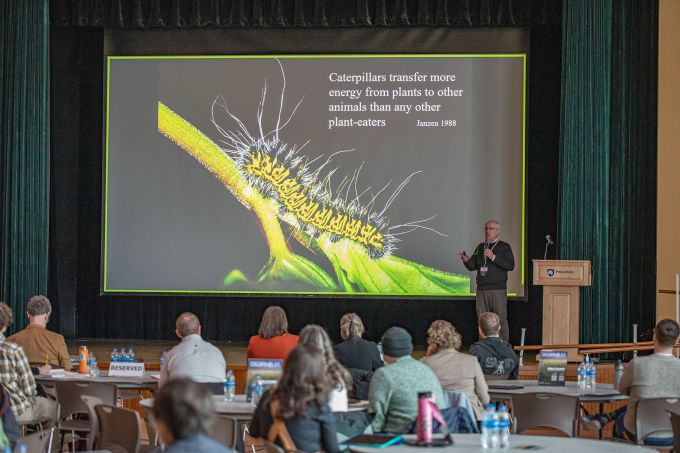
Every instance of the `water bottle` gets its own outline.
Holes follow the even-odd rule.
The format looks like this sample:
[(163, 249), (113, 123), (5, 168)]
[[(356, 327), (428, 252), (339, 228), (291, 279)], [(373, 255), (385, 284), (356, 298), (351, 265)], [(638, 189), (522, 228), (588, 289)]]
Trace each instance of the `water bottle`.
[(261, 375), (257, 374), (251, 386), (251, 401), (253, 405), (257, 407), (263, 392), (263, 386), (261, 378)]
[(135, 354), (132, 348), (129, 349), (128, 357), (128, 361), (132, 363), (134, 363), (136, 360)]
[(20, 453), (28, 453), (28, 449), (26, 445), (22, 443), (16, 446), (15, 449), (17, 451)]
[(114, 363), (118, 361), (118, 352), (117, 348), (113, 348), (110, 355), (110, 363)]
[(121, 348), (120, 352), (118, 356), (118, 362), (126, 362), (127, 360), (127, 353), (126, 348)]
[(228, 370), (227, 373), (226, 378), (224, 382), (224, 401), (230, 402), (234, 400), (235, 392), (235, 378), (232, 370)]
[(494, 442), (493, 442), (495, 427), (495, 406), (490, 403), (484, 411), (481, 425), (481, 429), (482, 433), (480, 439), (480, 444), (483, 449), (487, 449), (494, 448)]
[(614, 380), (613, 384), (614, 388), (618, 390), (620, 382), (624, 372), (624, 366), (620, 358), (616, 362), (615, 366), (614, 375)]
[(432, 392), (418, 392), (418, 411), (416, 427), (417, 440), (419, 444), (428, 444), (432, 443), (433, 427), (432, 403), (433, 401)]
[(586, 370), (586, 389), (596, 389), (596, 368), (594, 363), (592, 360), (588, 359)]
[(577, 384), (578, 388), (582, 390), (586, 388), (586, 359), (584, 358), (580, 363), (577, 370)]
[(508, 448), (510, 443), (510, 416), (507, 410), (507, 406), (501, 403), (498, 410), (498, 448)]
[(160, 367), (162, 367), (166, 364), (167, 358), (167, 350), (164, 350), (162, 353), (160, 360)]
[(384, 354), (382, 345), (382, 341), (381, 341), (379, 342), (378, 342), (377, 346), (379, 353), (381, 362), (384, 362)]

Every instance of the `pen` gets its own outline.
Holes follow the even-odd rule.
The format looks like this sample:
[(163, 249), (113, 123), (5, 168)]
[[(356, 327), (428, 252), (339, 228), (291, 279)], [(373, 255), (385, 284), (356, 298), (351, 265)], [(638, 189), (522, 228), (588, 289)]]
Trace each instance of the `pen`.
[(48, 354), (46, 354), (45, 359), (45, 365), (48, 365)]

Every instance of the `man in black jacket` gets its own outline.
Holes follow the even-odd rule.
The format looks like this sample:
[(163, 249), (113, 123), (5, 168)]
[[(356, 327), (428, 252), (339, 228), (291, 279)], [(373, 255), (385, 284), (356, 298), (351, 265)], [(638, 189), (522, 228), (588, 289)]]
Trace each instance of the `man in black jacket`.
[(519, 360), (511, 345), (499, 337), (500, 325), (500, 321), (497, 314), (490, 312), (479, 314), (478, 325), (480, 340), (470, 347), (469, 353), (477, 357), (484, 374), (495, 375), (503, 375), (508, 374), (510, 379), (517, 379), (519, 368)]
[(485, 312), (493, 312), (499, 315), (501, 326), (500, 335), (505, 341), (509, 341), (509, 335), (507, 319), (507, 272), (514, 270), (514, 257), (510, 245), (499, 239), (500, 233), (500, 223), (494, 220), (488, 220), (484, 227), (484, 235), (485, 241), (477, 246), (472, 256), (468, 256), (465, 251), (461, 251), (459, 255), (466, 268), (471, 271), (477, 271), (476, 280), (477, 284), (476, 305), (477, 316)]

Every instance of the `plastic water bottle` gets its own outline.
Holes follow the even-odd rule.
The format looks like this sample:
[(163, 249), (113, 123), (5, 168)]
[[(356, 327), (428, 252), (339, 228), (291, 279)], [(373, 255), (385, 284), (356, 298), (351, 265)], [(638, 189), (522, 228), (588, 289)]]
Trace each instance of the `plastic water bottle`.
[(224, 383), (224, 401), (230, 402), (234, 400), (235, 392), (235, 378), (233, 374), (232, 370), (228, 370)]
[(117, 348), (113, 348), (110, 355), (110, 363), (114, 363), (118, 361), (118, 353), (119, 355)]
[(20, 453), (28, 453), (28, 449), (26, 445), (22, 443), (16, 446), (15, 449), (17, 451)]
[(160, 367), (162, 367), (166, 364), (167, 358), (167, 350), (164, 350), (162, 353), (160, 360)]
[(380, 358), (381, 361), (384, 362), (384, 354), (382, 345), (382, 341), (380, 341), (379, 343), (378, 341), (377, 347), (379, 352)]
[(595, 364), (593, 360), (591, 360), (590, 364), (589, 375), (590, 383), (590, 387), (591, 389), (595, 389), (597, 385), (597, 369)]
[(580, 363), (578, 366), (577, 373), (577, 384), (578, 388), (582, 390), (586, 388), (586, 366), (587, 362), (585, 357)]
[(613, 385), (615, 389), (618, 389), (620, 382), (624, 372), (624, 366), (621, 360), (622, 359), (618, 359), (615, 364), (614, 377)]
[(127, 353), (126, 348), (121, 348), (120, 352), (118, 356), (118, 362), (126, 362), (127, 360)]
[(128, 357), (128, 361), (132, 363), (136, 362), (136, 357), (134, 352), (132, 348), (129, 349)]
[(592, 360), (587, 356), (586, 369), (586, 389), (596, 389), (596, 369), (594, 364)]
[(494, 442), (495, 432), (495, 417), (496, 419), (495, 406), (490, 403), (484, 411), (481, 426), (481, 432), (480, 443), (482, 448), (485, 449), (495, 448)]
[(507, 410), (507, 406), (504, 404), (500, 404), (498, 410), (498, 420), (497, 424), (498, 440), (498, 448), (508, 448), (510, 444), (510, 416)]
[(254, 406), (257, 406), (261, 398), (263, 391), (263, 386), (261, 378), (261, 375), (257, 374), (251, 386), (251, 401)]

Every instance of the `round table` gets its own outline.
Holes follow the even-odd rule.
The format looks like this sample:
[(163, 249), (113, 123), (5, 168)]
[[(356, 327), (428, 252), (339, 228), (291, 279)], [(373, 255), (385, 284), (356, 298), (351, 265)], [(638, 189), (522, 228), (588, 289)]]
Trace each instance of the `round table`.
[[(225, 401), (223, 396), (219, 395), (213, 395), (212, 397), (216, 413), (229, 416), (241, 420), (250, 420), (255, 410), (255, 406), (250, 402), (246, 402), (246, 395), (242, 394), (237, 394), (231, 402)], [(141, 401), (140, 404), (144, 409), (151, 409), (153, 406), (154, 398), (148, 398)]]
[[(480, 434), (453, 434), (454, 443), (447, 447), (427, 449), (401, 444), (378, 449), (374, 447), (356, 446), (349, 446), (350, 450), (357, 453), (377, 453), (378, 451), (386, 453), (415, 453), (419, 451), (429, 451), (445, 453), (457, 453), (478, 452), (487, 453), (496, 452), (540, 449), (547, 452), (582, 453), (611, 453), (640, 452), (640, 448), (631, 444), (626, 444), (618, 442), (601, 441), (577, 438), (527, 435), (510, 435), (510, 448), (502, 450), (498, 449), (482, 449), (480, 445)], [(415, 439), (415, 435), (407, 435), (406, 438)]]

